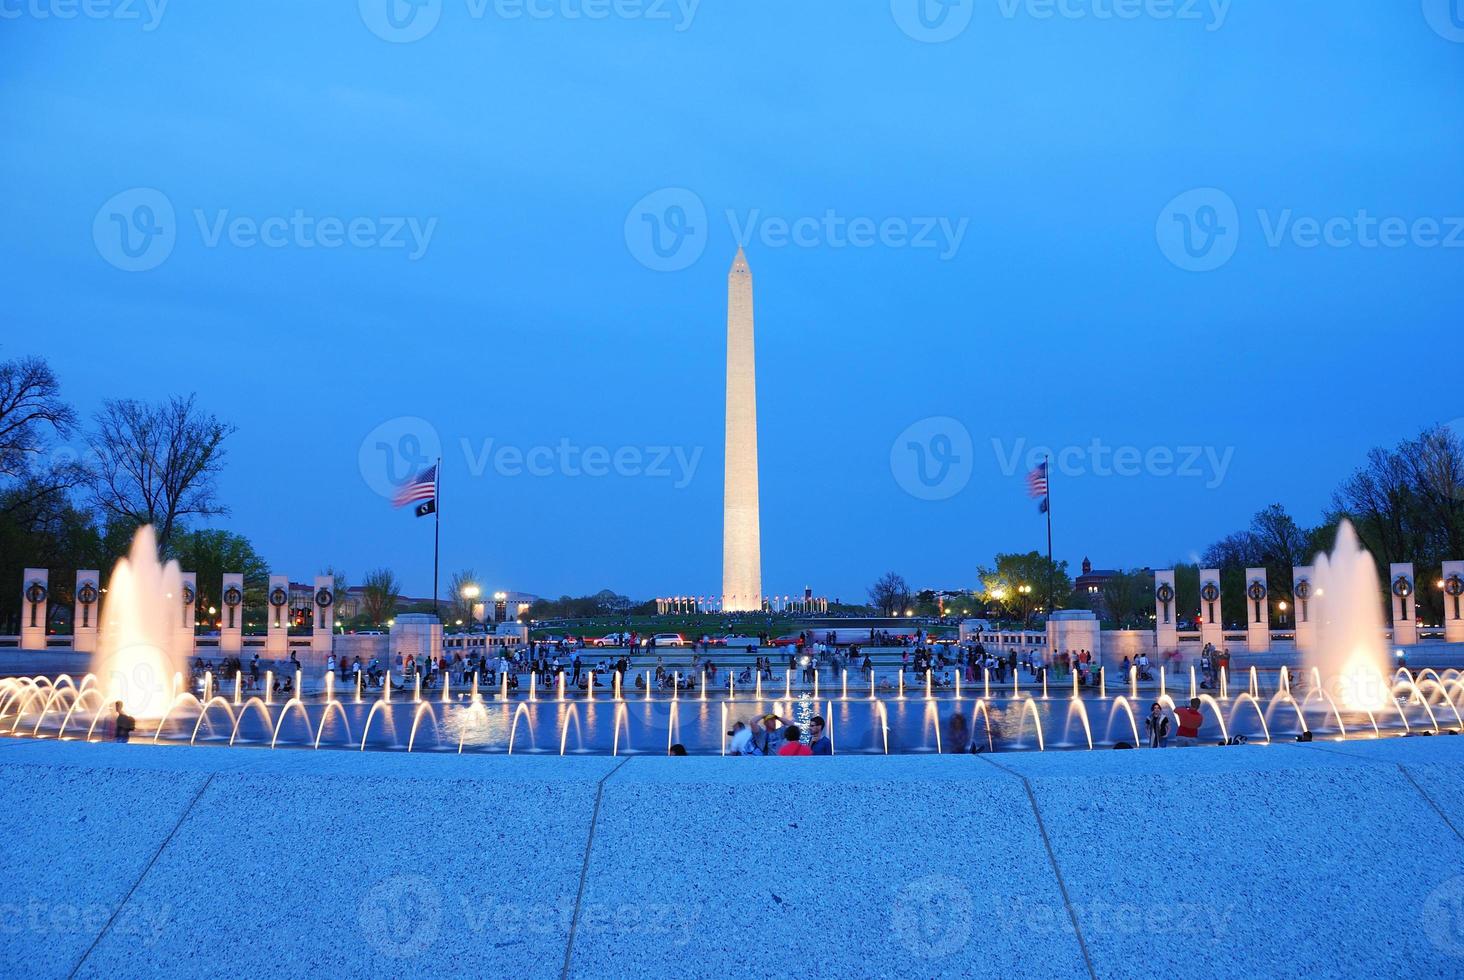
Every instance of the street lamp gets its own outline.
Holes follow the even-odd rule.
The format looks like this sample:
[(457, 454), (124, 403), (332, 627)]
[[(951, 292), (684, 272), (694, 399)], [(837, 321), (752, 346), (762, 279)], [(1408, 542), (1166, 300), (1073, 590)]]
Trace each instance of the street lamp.
[(474, 602), (481, 594), (481, 590), (478, 585), (469, 583), (464, 585), (460, 591), (467, 609), (467, 616), (470, 623), (474, 618)]

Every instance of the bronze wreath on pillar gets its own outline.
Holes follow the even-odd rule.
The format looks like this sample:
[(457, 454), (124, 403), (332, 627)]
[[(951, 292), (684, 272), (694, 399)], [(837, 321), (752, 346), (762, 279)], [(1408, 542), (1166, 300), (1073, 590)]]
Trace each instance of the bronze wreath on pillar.
[(1167, 604), (1173, 601), (1175, 594), (1173, 587), (1167, 583), (1159, 585), (1156, 595), (1160, 602)]
[(1258, 580), (1249, 585), (1247, 594), (1253, 600), (1258, 602), (1265, 599), (1267, 595), (1267, 587)]
[(1212, 582), (1207, 582), (1201, 590), (1201, 597), (1208, 602), (1213, 602), (1218, 600), (1220, 596), (1220, 589)]
[(27, 600), (33, 604), (38, 605), (46, 601), (48, 594), (47, 587), (39, 581), (33, 581), (27, 589), (25, 594)]
[(1410, 580), (1405, 576), (1399, 576), (1394, 582), (1392, 586), (1392, 591), (1395, 596), (1406, 599), (1413, 593), (1413, 586)]
[(269, 601), (272, 606), (279, 607), (284, 606), (288, 600), (288, 592), (283, 588), (278, 586), (272, 590), (269, 597)]
[(196, 595), (193, 588), (188, 584), (184, 584), (182, 588), (182, 598), (185, 605), (190, 606), (194, 604), (196, 600)]
[(91, 606), (97, 601), (98, 593), (96, 585), (91, 580), (85, 580), (77, 591), (77, 598), (82, 607), (81, 612), (82, 620), (80, 624), (82, 628), (91, 628), (90, 617)]
[(235, 611), (242, 602), (243, 596), (241, 590), (236, 586), (231, 586), (224, 592), (223, 600), (228, 610), (227, 628), (235, 629)]
[(1305, 601), (1309, 599), (1312, 593), (1312, 588), (1308, 580), (1302, 579), (1295, 585), (1295, 597), (1299, 600)]
[(315, 601), (317, 605), (323, 608), (329, 608), (333, 603), (333, 595), (329, 589), (321, 588), (315, 593)]
[(1457, 598), (1464, 594), (1464, 579), (1456, 573), (1450, 576), (1445, 583), (1444, 590), (1449, 596)]

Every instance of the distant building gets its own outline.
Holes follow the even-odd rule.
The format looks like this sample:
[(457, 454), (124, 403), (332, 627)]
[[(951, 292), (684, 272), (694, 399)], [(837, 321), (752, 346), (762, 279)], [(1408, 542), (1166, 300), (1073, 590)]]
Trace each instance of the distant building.
[(1086, 556), (1082, 562), (1080, 575), (1076, 578), (1074, 587), (1077, 596), (1088, 600), (1091, 608), (1098, 608), (1093, 604), (1101, 601), (1104, 584), (1110, 579), (1118, 575), (1120, 571), (1112, 569), (1094, 569), (1090, 560)]

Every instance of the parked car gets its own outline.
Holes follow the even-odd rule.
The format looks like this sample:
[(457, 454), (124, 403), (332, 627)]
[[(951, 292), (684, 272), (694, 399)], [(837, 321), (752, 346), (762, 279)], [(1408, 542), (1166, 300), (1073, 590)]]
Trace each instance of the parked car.
[(622, 632), (614, 632), (594, 639), (590, 642), (592, 646), (599, 647), (618, 647), (626, 645), (629, 640), (629, 635)]
[(651, 639), (655, 647), (684, 647), (689, 645), (679, 633), (656, 633)]

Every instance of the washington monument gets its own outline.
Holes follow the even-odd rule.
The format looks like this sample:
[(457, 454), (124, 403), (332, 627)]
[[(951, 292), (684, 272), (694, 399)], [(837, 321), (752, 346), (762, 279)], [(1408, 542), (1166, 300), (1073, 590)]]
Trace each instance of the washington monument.
[(752, 278), (744, 253), (739, 247), (728, 276), (725, 473), (724, 496), (723, 609), (731, 611), (757, 611), (762, 609), (756, 394)]

